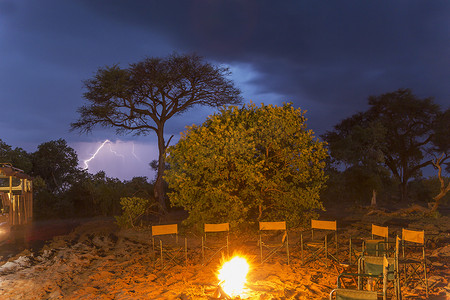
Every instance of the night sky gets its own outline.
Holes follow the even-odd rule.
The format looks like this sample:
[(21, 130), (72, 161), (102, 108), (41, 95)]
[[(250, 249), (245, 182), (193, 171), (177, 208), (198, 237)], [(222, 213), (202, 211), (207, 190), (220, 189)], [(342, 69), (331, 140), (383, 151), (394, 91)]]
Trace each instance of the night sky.
[[(34, 152), (41, 143), (62, 138), (77, 151), (81, 167), (106, 138), (110, 140), (88, 164), (90, 173), (105, 169), (107, 176), (130, 179), (134, 176), (154, 177), (147, 164), (157, 157), (155, 133), (145, 137), (116, 136), (114, 130), (96, 129), (88, 136), (69, 131), (71, 123), (78, 119), (77, 108), (86, 103), (83, 98), (83, 81), (93, 76), (98, 68), (118, 64), (123, 67), (151, 56), (164, 57), (174, 52), (183, 53), (195, 52), (213, 63), (227, 65), (233, 73), (232, 79), (242, 91), (246, 102), (278, 104), (289, 102), (307, 111), (308, 127), (320, 136), (341, 120), (367, 108), (367, 96), (391, 92), (401, 88), (410, 88), (419, 98), (432, 97), (444, 108), (448, 107), (450, 96), (450, 1), (392, 1), (300, 1), (231, 1), (208, 0), (200, 1), (122, 1), (0, 0), (0, 101), (1, 105), (0, 138), (9, 145)], [(167, 138), (174, 133), (174, 143), (186, 125), (201, 124), (213, 110), (204, 108), (192, 110), (168, 122), (166, 129)]]

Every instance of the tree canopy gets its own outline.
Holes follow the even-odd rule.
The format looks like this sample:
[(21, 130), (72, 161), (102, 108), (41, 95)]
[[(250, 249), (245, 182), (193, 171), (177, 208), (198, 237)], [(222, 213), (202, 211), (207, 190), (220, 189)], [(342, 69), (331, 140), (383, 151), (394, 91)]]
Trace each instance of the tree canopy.
[(296, 109), (290, 104), (284, 104), (280, 107), (262, 104), (260, 108), (252, 104), (240, 108), (235, 106), (221, 108), (219, 113), (212, 115), (201, 125), (188, 127), (177, 144), (168, 148), (167, 161), (170, 165), (170, 169), (166, 170), (165, 177), (171, 190), (169, 197), (172, 204), (183, 207), (190, 212), (188, 222), (198, 223), (209, 222), (230, 222), (235, 225), (244, 222), (287, 220), (291, 225), (295, 225), (314, 215), (313, 210), (322, 208), (319, 198), (319, 193), (327, 179), (324, 174), (325, 160), (327, 153), (323, 143), (315, 139), (313, 132), (307, 129), (303, 110)]
[(444, 145), (444, 139), (440, 133), (437, 137), (436, 122), (441, 113), (440, 108), (431, 98), (419, 99), (408, 89), (400, 89), (393, 92), (369, 97), (368, 103), (370, 107), (366, 112), (358, 113), (342, 121), (334, 127), (333, 131), (326, 133), (323, 137), (328, 142), (331, 156), (339, 163), (343, 163), (348, 167), (363, 166), (374, 174), (378, 172), (383, 173), (381, 168), (387, 168), (400, 184), (400, 195), (403, 200), (407, 200), (407, 184), (410, 179), (420, 176), (422, 168), (431, 164), (431, 159), (426, 158), (433, 140), (439, 140)]
[(73, 179), (77, 174), (79, 170), (78, 167), (78, 158), (74, 149), (67, 145), (67, 142), (63, 139), (58, 139), (60, 140), (51, 141), (40, 144), (37, 151), (33, 153), (32, 157), (33, 163), (33, 170), (32, 172), (33, 176), (39, 176), (45, 180), (48, 189), (55, 193), (63, 192), (69, 188)]
[(175, 115), (183, 112), (196, 105), (205, 105), (215, 107), (219, 107), (226, 104), (237, 104), (241, 102), (240, 92), (228, 78), (230, 71), (225, 67), (212, 65), (197, 55), (183, 55), (173, 54), (165, 58), (147, 58), (126, 68), (122, 68), (117, 65), (109, 67), (99, 68), (95, 76), (84, 83), (87, 92), (83, 96), (90, 103), (79, 108), (80, 117), (78, 121), (71, 124), (72, 129), (77, 129), (83, 132), (89, 132), (96, 126), (115, 128), (117, 133), (147, 134), (153, 132), (157, 133), (159, 154), (157, 176), (154, 192), (155, 198), (159, 200), (162, 210), (165, 211), (164, 188), (162, 177), (165, 166), (165, 151), (168, 145), (164, 138), (164, 128), (167, 121)]

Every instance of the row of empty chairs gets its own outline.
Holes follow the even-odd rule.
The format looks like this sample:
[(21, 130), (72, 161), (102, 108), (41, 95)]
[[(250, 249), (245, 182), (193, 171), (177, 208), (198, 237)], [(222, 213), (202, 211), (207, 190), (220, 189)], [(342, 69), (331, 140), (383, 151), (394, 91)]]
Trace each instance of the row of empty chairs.
[[(347, 264), (357, 265), (358, 269), (356, 274), (359, 283), (363, 278), (372, 276), (380, 281), (383, 276), (384, 267), (386, 267), (387, 283), (392, 282), (395, 293), (400, 298), (400, 279), (405, 286), (415, 277), (425, 286), (426, 291), (428, 295), (428, 288), (426, 264), (424, 231), (419, 231), (403, 229), (401, 238), (389, 239), (389, 228), (372, 224), (372, 237), (363, 240), (360, 252), (352, 243), (352, 238), (349, 239), (349, 252)], [(276, 255), (286, 259), (288, 265), (290, 261), (290, 246), (300, 250), (295, 253), (300, 253), (301, 263), (305, 266), (312, 262), (328, 266), (329, 262), (342, 263), (343, 259), (339, 249), (336, 221), (311, 220), (311, 233), (309, 237), (306, 231), (301, 232), (299, 243), (290, 245), (286, 222), (259, 222), (259, 237), (258, 242), (260, 253), (260, 262), (264, 263)], [(184, 243), (178, 243), (178, 224), (152, 226), (153, 249), (157, 255), (157, 264), (162, 268), (171, 263), (178, 264), (187, 262), (187, 239), (184, 237)], [(229, 256), (229, 222), (219, 224), (204, 224), (201, 248), (202, 263), (207, 264), (220, 253)], [(164, 236), (169, 235), (175, 238), (175, 247), (165, 247)], [(344, 289), (340, 286), (334, 294), (339, 299), (339, 295)], [(357, 290), (361, 291), (361, 283)], [(373, 270), (377, 270), (375, 275)], [(341, 277), (349, 276), (348, 274)]]
[[(338, 247), (337, 238), (337, 228), (336, 221), (327, 221), (311, 220), (311, 236), (308, 241), (304, 241), (302, 232), (300, 243), (293, 246), (300, 249), (301, 260), (304, 265), (317, 260), (322, 261), (326, 266), (328, 257), (337, 261), (336, 255)], [(286, 263), (290, 264), (289, 236), (285, 220), (279, 222), (259, 222), (259, 237), (258, 242), (260, 253), (260, 262), (263, 263), (277, 255), (282, 258), (285, 258)], [(184, 253), (184, 262), (187, 262), (187, 240), (184, 238), (184, 245), (179, 245), (178, 238), (178, 224), (171, 224), (169, 225), (158, 225), (152, 226), (152, 238), (153, 250), (158, 252), (157, 264), (163, 269), (165, 264), (172, 263), (178, 264), (181, 262), (180, 258)], [(204, 224), (201, 249), (202, 259), (202, 264), (207, 264), (215, 257), (226, 250), (226, 255), (229, 256), (229, 223), (221, 223), (219, 224)], [(329, 250), (328, 243), (328, 235), (318, 235), (316, 231), (328, 231), (330, 230), (335, 233), (336, 254), (332, 254)], [(217, 234), (222, 234), (221, 239), (217, 239)], [(177, 247), (172, 247), (174, 243)], [(207, 238), (211, 235), (215, 236)]]
[[(187, 239), (184, 237), (184, 245), (180, 245), (178, 238), (178, 224), (170, 224), (168, 225), (158, 225), (152, 226), (152, 245), (154, 253), (157, 258), (156, 263), (159, 267), (163, 269), (171, 263), (178, 264), (187, 262)], [(261, 263), (266, 261), (281, 251), (285, 252), (287, 260), (287, 264), (289, 264), (289, 246), (286, 222), (259, 222), (259, 227), (260, 233), (258, 242), (260, 250), (260, 255)], [(215, 257), (220, 253), (224, 253), (229, 257), (229, 223), (221, 223), (219, 224), (204, 224), (204, 232), (202, 236), (201, 252), (202, 260), (202, 264), (206, 265)], [(267, 231), (275, 231), (282, 236), (278, 241), (273, 241), (273, 237), (267, 239)], [(220, 238), (215, 234), (223, 234)]]

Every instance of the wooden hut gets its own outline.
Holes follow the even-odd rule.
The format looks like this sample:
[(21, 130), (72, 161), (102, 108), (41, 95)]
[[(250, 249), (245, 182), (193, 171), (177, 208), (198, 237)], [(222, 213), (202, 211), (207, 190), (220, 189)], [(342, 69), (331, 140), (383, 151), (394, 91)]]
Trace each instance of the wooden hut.
[(5, 163), (0, 163), (0, 195), (1, 205), (0, 209), (2, 222), (8, 222), (9, 226), (29, 224), (32, 220), (33, 214), (33, 203), (32, 182), (32, 178), (21, 170), (13, 167), (11, 164)]

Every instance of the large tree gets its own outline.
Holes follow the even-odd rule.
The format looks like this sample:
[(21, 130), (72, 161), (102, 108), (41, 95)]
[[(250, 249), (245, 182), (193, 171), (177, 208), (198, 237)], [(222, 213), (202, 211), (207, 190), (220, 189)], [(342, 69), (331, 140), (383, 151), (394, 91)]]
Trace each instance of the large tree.
[(90, 103), (79, 108), (80, 117), (78, 121), (71, 124), (72, 129), (78, 129), (83, 132), (90, 132), (96, 125), (115, 128), (117, 133), (131, 133), (138, 135), (153, 132), (157, 134), (159, 154), (157, 175), (154, 191), (154, 195), (160, 204), (162, 213), (166, 211), (164, 187), (162, 176), (165, 168), (165, 152), (170, 140), (166, 143), (164, 136), (164, 130), (166, 122), (175, 115), (184, 112), (196, 105), (205, 105), (213, 107), (218, 107), (228, 104), (237, 104), (241, 102), (240, 92), (228, 78), (230, 71), (225, 67), (212, 65), (197, 55), (183, 55), (173, 54), (165, 58), (148, 58), (134, 64), (130, 64), (128, 68), (122, 68), (116, 65), (109, 67), (100, 68), (92, 79), (85, 81), (86, 92), (83, 97)]
[(32, 176), (38, 176), (45, 180), (46, 186), (53, 194), (59, 194), (68, 190), (77, 176), (80, 170), (78, 168), (78, 158), (74, 149), (67, 145), (67, 142), (63, 139), (58, 139), (58, 140), (46, 142), (39, 145), (37, 151), (32, 154), (32, 161), (33, 163)]
[(335, 126), (333, 131), (325, 133), (324, 138), (329, 144), (331, 154), (337, 161), (346, 163), (347, 166), (362, 165), (374, 170), (379, 166), (383, 166), (389, 169), (393, 176), (399, 181), (401, 200), (407, 200), (407, 184), (410, 179), (421, 175), (421, 168), (431, 164), (431, 160), (426, 155), (435, 134), (435, 122), (440, 113), (440, 108), (431, 98), (419, 99), (408, 89), (400, 89), (393, 92), (369, 97), (369, 109), (365, 112), (356, 114), (344, 120)]
[(166, 172), (165, 177), (172, 191), (169, 195), (172, 204), (183, 207), (190, 212), (188, 222), (199, 224), (206, 222), (230, 222), (235, 225), (245, 221), (286, 220), (293, 226), (311, 217), (316, 209), (322, 208), (319, 198), (319, 192), (324, 186), (326, 178), (324, 174), (326, 151), (324, 144), (316, 139), (312, 131), (307, 129), (303, 110), (296, 109), (290, 104), (285, 104), (281, 107), (263, 105), (259, 108), (252, 104), (241, 108), (235, 107), (222, 108), (219, 113), (209, 117), (202, 125), (189, 127), (175, 146), (169, 147), (167, 160), (171, 167)]

